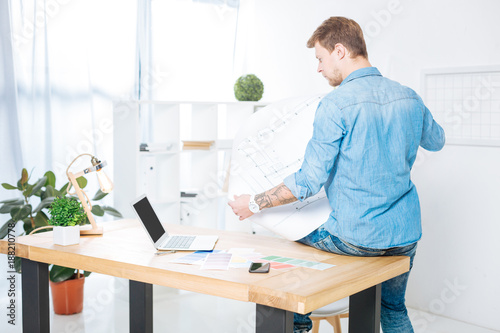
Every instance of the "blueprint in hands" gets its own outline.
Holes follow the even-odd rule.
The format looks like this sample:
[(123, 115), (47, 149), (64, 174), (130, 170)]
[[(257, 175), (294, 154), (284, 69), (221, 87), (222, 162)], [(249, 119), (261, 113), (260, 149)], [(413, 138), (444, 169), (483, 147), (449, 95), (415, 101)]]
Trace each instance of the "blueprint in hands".
[[(297, 171), (301, 166), (307, 144), (313, 133), (313, 124), (315, 112), (323, 95), (295, 98), (271, 104), (253, 114), (239, 131), (234, 140), (232, 154), (228, 194), (231, 201), (235, 195), (261, 193), (281, 183), (285, 177)], [(254, 215), (248, 219), (287, 239), (295, 241), (305, 236), (323, 224), (328, 219), (331, 209), (323, 188), (318, 194), (305, 200), (269, 209)], [(243, 223), (233, 214), (229, 223), (235, 225)]]

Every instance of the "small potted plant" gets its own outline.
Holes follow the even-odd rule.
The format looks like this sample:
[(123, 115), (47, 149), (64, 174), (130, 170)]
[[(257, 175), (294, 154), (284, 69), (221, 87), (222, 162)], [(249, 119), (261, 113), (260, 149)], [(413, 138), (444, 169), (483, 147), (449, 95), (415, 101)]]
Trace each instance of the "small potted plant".
[[(51, 171), (47, 171), (42, 178), (30, 184), (30, 177), (28, 171), (22, 168), (21, 176), (16, 185), (5, 183), (0, 184), (5, 190), (18, 193), (16, 198), (0, 201), (0, 213), (8, 216), (2, 226), (0, 222), (0, 240), (7, 235), (11, 223), (21, 223), (25, 232), (19, 235), (48, 231), (53, 228), (49, 225), (49, 218), (46, 213), (54, 201), (66, 196), (68, 182), (59, 189), (56, 188), (56, 175)], [(50, 265), (49, 273), (54, 309), (55, 314), (72, 314), (81, 312), (83, 308), (83, 287), (84, 281), (91, 273), (85, 270), (82, 275), (81, 270), (55, 265)], [(107, 214), (117, 217), (123, 217), (114, 207), (92, 204), (92, 214), (99, 216)], [(98, 190), (91, 201), (99, 201), (106, 197), (107, 193)], [(21, 258), (15, 257), (15, 267), (17, 272), (21, 274)], [(82, 189), (86, 187), (87, 181), (83, 176), (76, 180)], [(86, 214), (84, 223), (89, 223)]]
[(262, 98), (264, 90), (264, 86), (262, 82), (256, 75), (252, 74), (247, 74), (249, 75), (244, 75), (238, 78), (234, 86), (234, 90), (235, 96), (238, 101), (258, 101)]
[(74, 198), (65, 196), (55, 198), (48, 210), (51, 217), (48, 222), (49, 224), (53, 226), (53, 236), (54, 244), (63, 246), (70, 245), (79, 244), (80, 232), (80, 224), (84, 224), (86, 220), (86, 215), (80, 202)]

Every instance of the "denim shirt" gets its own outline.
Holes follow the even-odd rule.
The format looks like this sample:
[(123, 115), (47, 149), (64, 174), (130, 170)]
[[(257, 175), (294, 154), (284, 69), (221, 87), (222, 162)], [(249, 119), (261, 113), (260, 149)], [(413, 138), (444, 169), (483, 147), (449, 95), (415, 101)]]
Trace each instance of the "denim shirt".
[(411, 89), (382, 76), (374, 66), (353, 71), (338, 87), (323, 98), (318, 106), (315, 116), (313, 135), (308, 143), (301, 169), (284, 179), (284, 183), (298, 200), (302, 201), (320, 191), (324, 187), (332, 210), (324, 226), (331, 234), (354, 245), (377, 249), (384, 249), (412, 244), (421, 238), (421, 216), (417, 191), (411, 180), (410, 174), (419, 146), (431, 151), (438, 151), (445, 145), (444, 131), (435, 121), (420, 97)]

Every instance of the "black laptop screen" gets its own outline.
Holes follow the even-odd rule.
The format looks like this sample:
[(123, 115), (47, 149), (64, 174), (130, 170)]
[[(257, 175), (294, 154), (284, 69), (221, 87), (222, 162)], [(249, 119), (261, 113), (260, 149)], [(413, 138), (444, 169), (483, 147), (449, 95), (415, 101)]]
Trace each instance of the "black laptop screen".
[(165, 231), (161, 223), (153, 209), (147, 197), (145, 197), (134, 204), (133, 206), (143, 223), (151, 237), (155, 243), (161, 238)]

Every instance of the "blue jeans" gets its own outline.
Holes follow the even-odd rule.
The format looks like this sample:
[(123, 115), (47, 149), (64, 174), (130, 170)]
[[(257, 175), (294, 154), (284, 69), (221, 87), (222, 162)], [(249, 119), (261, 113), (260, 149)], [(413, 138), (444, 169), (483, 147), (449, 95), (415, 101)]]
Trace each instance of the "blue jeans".
[[(401, 275), (382, 283), (381, 306), (381, 322), (383, 333), (410, 333), (414, 332), (409, 318), (405, 304), (405, 295), (409, 272)], [(397, 247), (386, 249), (372, 249), (352, 245), (330, 234), (324, 227), (320, 227), (307, 236), (297, 241), (321, 250), (342, 255), (371, 257), (372, 256), (399, 256), (401, 255), (410, 257), (410, 272), (413, 265), (413, 261), (416, 251), (417, 243), (402, 247)], [(305, 315), (294, 313), (294, 333), (308, 332), (312, 327), (312, 322), (309, 317), (310, 313)]]

